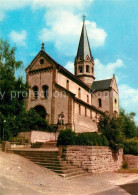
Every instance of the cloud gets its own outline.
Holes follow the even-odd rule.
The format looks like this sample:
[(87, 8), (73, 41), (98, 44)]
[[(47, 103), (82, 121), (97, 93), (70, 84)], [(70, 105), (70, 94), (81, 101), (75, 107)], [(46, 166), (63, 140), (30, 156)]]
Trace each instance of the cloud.
[[(70, 56), (74, 55), (77, 51), (77, 49), (79, 41), (82, 24), (81, 16), (69, 11), (65, 10), (60, 10), (60, 12), (55, 11), (57, 10), (51, 10), (53, 11), (49, 11), (45, 14), (45, 18), (47, 26), (40, 31), (39, 38), (40, 40), (45, 42), (49, 41), (50, 42), (54, 42), (56, 48), (61, 52), (66, 55), (70, 55)], [(86, 24), (88, 32), (88, 36), (92, 47), (96, 47), (103, 46), (107, 35), (105, 31), (97, 26), (95, 22), (90, 21), (86, 20)]]
[(81, 11), (84, 7), (89, 6), (89, 4), (93, 2), (95, 0), (87, 0), (87, 5), (85, 1), (85, 0), (52, 0), (20, 0), (22, 1), (16, 0), (0, 0), (0, 12), (2, 15), (0, 14), (0, 21), (4, 19), (4, 12), (6, 11), (10, 11), (24, 8), (28, 6), (32, 8), (33, 9), (42, 9), (46, 8), (53, 9), (72, 9), (81, 9)]
[(120, 106), (123, 108), (128, 112), (135, 112), (137, 114), (135, 120), (137, 123), (138, 125), (138, 114), (137, 105), (136, 107), (138, 100), (138, 89), (133, 88), (125, 84), (120, 84), (118, 88), (119, 88), (119, 92)]
[(125, 67), (125, 66), (122, 60), (121, 59), (117, 59), (115, 62), (111, 62), (105, 65), (101, 63), (99, 59), (95, 59), (95, 74), (96, 80), (101, 79), (99, 80), (104, 79), (106, 79), (111, 78), (113, 74), (116, 74), (117, 81), (119, 81), (120, 74), (118, 70), (120, 68)]
[(66, 62), (68, 63), (63, 67), (65, 68), (73, 74), (74, 74), (74, 63), (69, 61), (70, 62)]
[[(11, 10), (18, 9), (28, 6), (32, 6), (30, 7), (37, 9), (35, 8), (44, 7), (52, 8), (55, 7), (69, 7), (67, 8), (73, 7), (82, 8), (85, 4), (86, 6), (86, 4), (85, 0), (59, 0), (61, 1), (57, 0), (20, 0), (22, 1), (16, 0), (0, 0), (1, 9), (6, 10)], [(87, 4), (91, 3), (94, 1), (92, 0), (87, 0)]]
[(9, 36), (12, 42), (18, 45), (22, 46), (26, 46), (26, 42), (25, 42), (27, 34), (28, 33), (24, 30), (23, 29), (20, 33), (13, 30), (13, 31), (10, 32)]

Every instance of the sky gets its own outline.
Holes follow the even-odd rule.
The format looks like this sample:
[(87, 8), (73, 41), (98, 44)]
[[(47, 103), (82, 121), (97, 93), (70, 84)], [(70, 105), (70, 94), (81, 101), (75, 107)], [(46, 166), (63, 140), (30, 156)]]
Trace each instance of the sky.
[(23, 60), (23, 66), (17, 74), (25, 77), (25, 69), (41, 49), (41, 43), (45, 42), (45, 51), (60, 64), (73, 73), (74, 67), (74, 59), (76, 55), (81, 31), (82, 25), (82, 16), (86, 15), (86, 26), (92, 53), (95, 61), (95, 74), (96, 80), (111, 78), (114, 73), (116, 75), (119, 91), (120, 103), (120, 107), (125, 109), (127, 113), (135, 111), (137, 115), (135, 119), (138, 125), (138, 64), (137, 66), (138, 58), (138, 0), (69, 0), (0, 0), (0, 38), (9, 42), (11, 46), (17, 46), (16, 55), (16, 60)]

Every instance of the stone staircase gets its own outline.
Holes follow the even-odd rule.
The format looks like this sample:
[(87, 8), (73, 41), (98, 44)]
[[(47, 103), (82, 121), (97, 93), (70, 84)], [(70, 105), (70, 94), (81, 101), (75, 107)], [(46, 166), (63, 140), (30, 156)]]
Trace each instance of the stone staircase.
[(51, 142), (44, 142), (46, 143), (39, 142), (33, 143), (31, 146), (31, 148), (56, 148), (56, 146), (57, 142), (53, 141), (49, 141)]
[(65, 178), (66, 179), (70, 179), (76, 177), (84, 176), (90, 174), (87, 171), (83, 170), (82, 169), (72, 165), (71, 164), (66, 162), (64, 159), (59, 156), (57, 151), (29, 151), (17, 150), (12, 151), (16, 154), (20, 155), (30, 160), (39, 165), (51, 170), (51, 171), (55, 172), (59, 175)]

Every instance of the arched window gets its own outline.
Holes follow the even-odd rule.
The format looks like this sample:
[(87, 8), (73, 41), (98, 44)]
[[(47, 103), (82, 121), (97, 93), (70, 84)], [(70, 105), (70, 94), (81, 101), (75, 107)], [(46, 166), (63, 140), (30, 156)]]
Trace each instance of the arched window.
[(38, 88), (39, 87), (35, 86), (31, 89), (33, 89), (34, 97), (34, 99), (37, 99), (38, 97)]
[(90, 72), (89, 67), (89, 65), (86, 65), (86, 72)]
[(87, 95), (87, 103), (89, 103), (89, 95)]
[(78, 98), (81, 98), (81, 89), (79, 87), (78, 92)]
[(48, 86), (45, 85), (42, 87), (44, 98), (47, 98), (48, 96)]
[(98, 100), (98, 103), (99, 107), (102, 107), (102, 101), (100, 97)]
[(81, 66), (78, 67), (80, 73), (84, 72), (83, 71), (83, 67)]
[(81, 105), (79, 105), (79, 115), (81, 115)]
[(117, 103), (117, 99), (115, 97), (115, 105)]
[(66, 83), (66, 89), (69, 90), (69, 80), (67, 80)]

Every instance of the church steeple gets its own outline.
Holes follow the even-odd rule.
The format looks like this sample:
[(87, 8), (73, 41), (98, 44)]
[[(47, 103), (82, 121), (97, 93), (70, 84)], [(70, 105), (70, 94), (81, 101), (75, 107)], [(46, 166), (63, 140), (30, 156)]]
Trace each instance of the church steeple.
[(83, 23), (81, 35), (78, 48), (77, 54), (77, 58), (80, 58), (85, 59), (88, 55), (89, 57), (89, 58), (93, 59), (91, 52), (90, 46), (89, 42), (86, 28), (85, 23), (85, 19), (84, 17), (86, 16), (83, 16)]
[(84, 82), (89, 85), (91, 85), (94, 79), (94, 62), (93, 57), (91, 51), (89, 42), (86, 28), (85, 23), (85, 16), (83, 16), (83, 24), (80, 39), (77, 54), (75, 60), (75, 75), (81, 79)]

